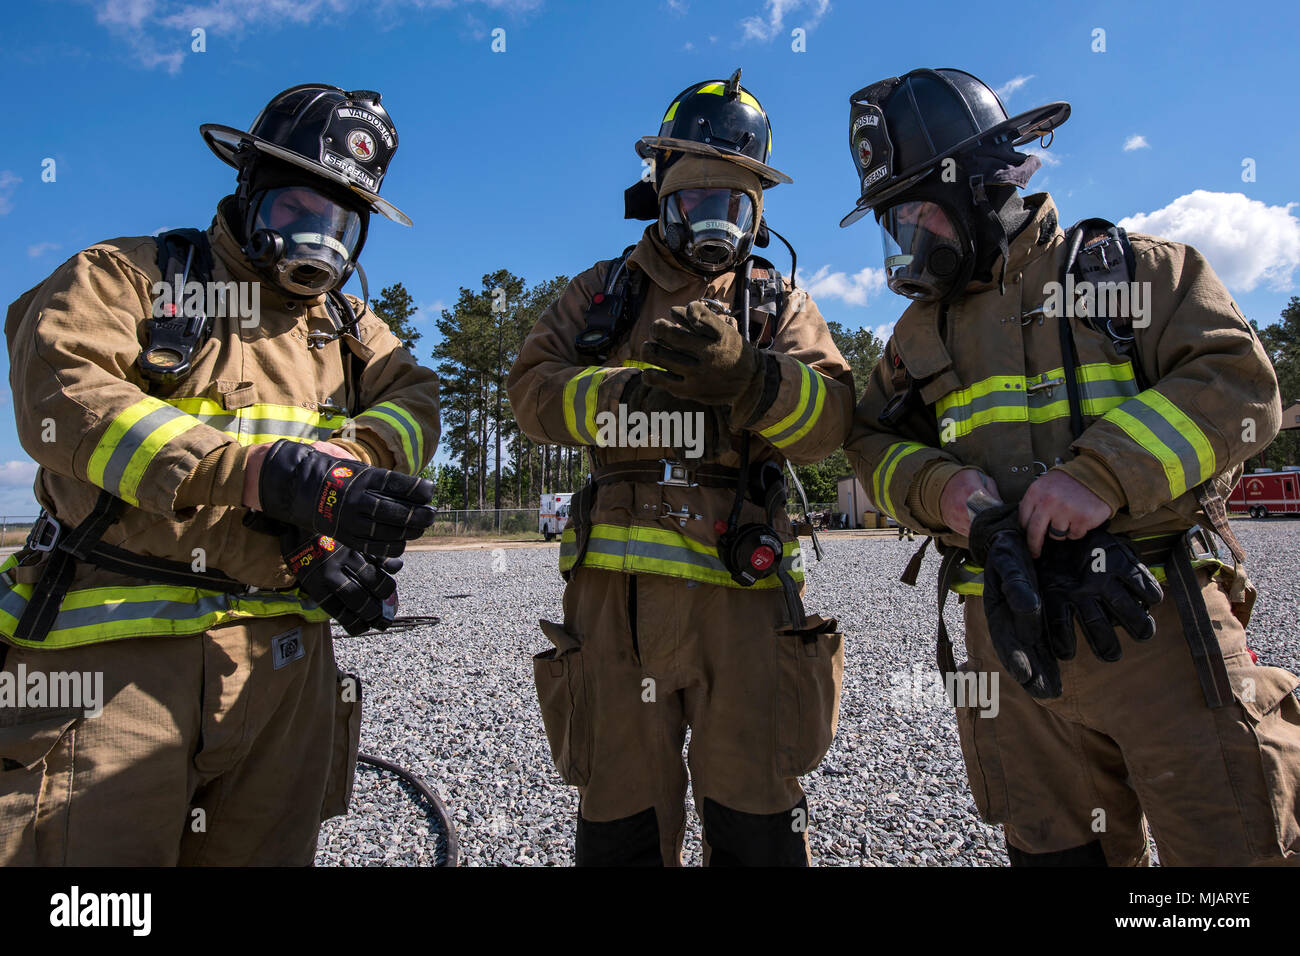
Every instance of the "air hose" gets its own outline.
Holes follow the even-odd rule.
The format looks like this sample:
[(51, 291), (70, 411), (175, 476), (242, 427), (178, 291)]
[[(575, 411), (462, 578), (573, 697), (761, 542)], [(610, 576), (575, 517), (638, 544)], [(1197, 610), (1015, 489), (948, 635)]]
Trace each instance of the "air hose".
[[(452, 816), (438, 794), (424, 779), (413, 772), (391, 761), (364, 752), (358, 754), (358, 762), (396, 775), (414, 788), (421, 796), (441, 824), (446, 835), (447, 845), (445, 861), (439, 866), (446, 867), (457, 867), (459, 859), (459, 840)], [(400, 633), (422, 626), (429, 626), (439, 622), (439, 617), (426, 615), (408, 615), (396, 617), (387, 629), (366, 631), (354, 637)]]

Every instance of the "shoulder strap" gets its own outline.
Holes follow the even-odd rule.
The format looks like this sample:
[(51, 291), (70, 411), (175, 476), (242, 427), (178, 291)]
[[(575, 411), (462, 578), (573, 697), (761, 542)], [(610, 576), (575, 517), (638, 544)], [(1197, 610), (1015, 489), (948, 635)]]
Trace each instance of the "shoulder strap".
[(168, 231), (155, 236), (157, 251), (157, 265), (164, 282), (175, 283), (179, 277), (182, 284), (186, 281), (196, 281), (206, 284), (212, 278), (213, 262), (210, 245), (205, 232), (191, 228), (182, 228)]
[(617, 341), (634, 325), (647, 289), (642, 274), (628, 268), (627, 260), (635, 248), (635, 244), (627, 247), (610, 265), (603, 290), (592, 297), (585, 314), (586, 327), (576, 336), (575, 344), (579, 354), (604, 362)]

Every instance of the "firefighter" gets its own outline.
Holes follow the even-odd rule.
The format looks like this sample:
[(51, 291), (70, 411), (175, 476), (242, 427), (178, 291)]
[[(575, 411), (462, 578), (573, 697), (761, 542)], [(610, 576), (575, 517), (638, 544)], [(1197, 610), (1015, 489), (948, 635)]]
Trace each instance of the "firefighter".
[[(593, 463), (591, 479), (574, 500), (561, 543), (560, 568), (566, 580), (563, 623), (540, 622), (553, 647), (534, 659), (537, 692), (554, 761), (563, 781), (580, 789), (575, 855), (578, 865), (680, 865), (688, 779), (681, 751), (690, 727), (689, 771), (709, 865), (807, 865), (807, 803), (797, 778), (815, 768), (830, 745), (837, 719), (843, 652), (835, 621), (804, 613), (802, 556), (786, 510), (782, 465), (822, 460), (846, 438), (852, 411), (852, 377), (812, 299), (752, 252), (769, 234), (762, 217), (764, 189), (791, 180), (767, 164), (772, 134), (767, 116), (735, 72), (729, 80), (693, 84), (671, 102), (658, 133), (636, 144), (653, 175), (627, 192), (627, 218), (653, 220), (634, 247), (580, 274), (531, 330), (508, 380), (509, 399), (522, 429), (535, 441), (587, 447)], [(659, 442), (601, 426), (641, 413), (698, 425), (694, 440), (675, 434)]]
[(360, 726), (359, 685), (335, 666), (330, 617), (354, 634), (388, 625), (394, 615), (399, 554), (431, 521), (432, 482), (415, 477), (434, 451), (439, 432), (436, 376), (415, 362), (380, 318), (339, 289), (356, 268), (372, 211), (409, 226), (410, 220), (377, 193), (397, 147), (397, 132), (377, 93), (310, 84), (277, 94), (246, 132), (210, 123), (200, 129), (210, 149), (238, 172), (238, 191), (220, 201), (211, 228), (105, 241), (80, 252), (9, 308), (6, 327), (19, 438), (39, 466), (34, 489), (43, 511), (24, 548), (0, 565), (0, 656), (9, 687), (38, 675), (97, 675), (96, 701), (0, 697), (0, 865), (311, 864), (321, 820), (347, 811)]
[[(1300, 845), (1300, 709), (1291, 693), (1300, 680), (1281, 668), (1255, 665), (1243, 633), (1253, 595), (1221, 499), (1243, 461), (1273, 439), (1281, 410), (1274, 372), (1252, 329), (1206, 261), (1193, 247), (1090, 220), (1064, 231), (1050, 195), (1019, 195), (1040, 161), (1016, 148), (1050, 133), (1069, 117), (1068, 103), (1053, 103), (1010, 118), (991, 88), (964, 71), (921, 69), (868, 86), (851, 96), (850, 143), (862, 194), (843, 226), (871, 212), (882, 227), (888, 286), (913, 301), (899, 320), (856, 410), (847, 454), (876, 507), (937, 538), (945, 555), (939, 575), (940, 614), (950, 589), (964, 598), (967, 661), (958, 669), (942, 623), (937, 653), (952, 697), (972, 795), (982, 819), (1003, 826), (1012, 865), (1138, 865), (1148, 862), (1148, 823), (1164, 865), (1250, 864), (1295, 859)], [(997, 688), (997, 707), (969, 692), (978, 686)], [(1212, 530), (1230, 547), (1220, 558)]]

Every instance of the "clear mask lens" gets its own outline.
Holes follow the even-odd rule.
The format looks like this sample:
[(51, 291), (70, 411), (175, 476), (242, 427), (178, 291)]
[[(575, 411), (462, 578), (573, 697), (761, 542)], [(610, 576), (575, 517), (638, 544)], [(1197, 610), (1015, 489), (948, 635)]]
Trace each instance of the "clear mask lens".
[(284, 253), (274, 265), (280, 285), (291, 292), (308, 295), (320, 294), (337, 286), (344, 276), (360, 239), (362, 224), (360, 214), (337, 204), (320, 193), (308, 187), (284, 187), (267, 191), (261, 198), (254, 220), (254, 231), (266, 229), (278, 233), (284, 241)]
[(884, 249), (884, 262), (888, 287), (899, 295), (922, 301), (942, 299), (952, 288), (957, 279), (964, 255), (960, 233), (942, 206), (928, 201), (909, 201), (890, 207), (878, 214)]
[(664, 210), (665, 228), (678, 227), (684, 230), (685, 243), (680, 253), (687, 261), (706, 271), (717, 272), (734, 266), (738, 260), (740, 249), (752, 231), (754, 223), (754, 204), (749, 195), (743, 191), (723, 188), (696, 188), (680, 190), (667, 197)]

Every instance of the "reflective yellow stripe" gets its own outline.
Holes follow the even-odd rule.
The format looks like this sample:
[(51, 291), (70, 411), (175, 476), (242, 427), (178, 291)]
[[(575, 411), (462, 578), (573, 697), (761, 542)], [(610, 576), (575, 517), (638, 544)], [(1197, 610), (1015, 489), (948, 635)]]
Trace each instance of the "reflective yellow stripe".
[(417, 474), (424, 465), (423, 440), (422, 431), (417, 421), (404, 409), (392, 402), (384, 402), (355, 416), (358, 421), (367, 416), (379, 419), (387, 423), (397, 433), (408, 462), (411, 474)]
[(908, 456), (917, 452), (929, 450), (927, 446), (913, 442), (902, 442), (889, 445), (881, 461), (873, 471), (872, 478), (872, 501), (877, 507), (896, 520), (900, 520), (889, 492), (889, 487), (899, 462)]
[(607, 370), (599, 366), (590, 366), (581, 370), (566, 383), (562, 401), (566, 427), (575, 440), (583, 444), (595, 445), (597, 429), (595, 418), (599, 388)]
[(341, 414), (323, 415), (317, 411), (298, 406), (258, 403), (229, 411), (219, 403), (208, 398), (188, 397), (169, 400), (168, 404), (233, 437), (243, 445), (266, 443), (284, 439), (306, 442), (326, 440), (347, 422), (347, 417)]
[(133, 505), (139, 504), (136, 494), (143, 473), (164, 446), (179, 435), (201, 424), (198, 420), (157, 399), (146, 397), (125, 409), (112, 420), (92, 452), (87, 467), (87, 477), (91, 482)]
[[(936, 401), (935, 414), (945, 441), (952, 441), (970, 434), (974, 429), (991, 424), (1026, 422), (1040, 424), (1070, 416), (1068, 397), (1063, 380), (1053, 391), (1030, 393), (1030, 386), (1045, 381), (1064, 378), (1064, 369), (1059, 367), (1033, 376), (1000, 375), (981, 380), (966, 388), (951, 392)], [(1115, 363), (1089, 363), (1076, 367), (1076, 379), (1079, 385), (1081, 407), (1084, 414), (1093, 417), (1101, 416), (1137, 394), (1137, 387), (1131, 365), (1127, 362)], [(1049, 401), (1053, 394), (1061, 396)]]
[(1171, 497), (1176, 498), (1212, 475), (1215, 467), (1214, 453), (1204, 432), (1185, 414), (1156, 389), (1148, 389), (1105, 415), (1103, 419), (1119, 428), (1134, 442), (1157, 460), (1164, 472)]
[(824, 405), (826, 389), (819, 373), (803, 363), (798, 363), (800, 371), (800, 385), (799, 396), (793, 409), (781, 420), (760, 430), (760, 434), (778, 448), (785, 448), (804, 437), (818, 421)]
[[(693, 580), (718, 586), (738, 587), (720, 560), (715, 549), (669, 529), (636, 525), (630, 527), (599, 523), (593, 526), (582, 566), (624, 573), (650, 573)], [(802, 555), (797, 541), (783, 542), (782, 564), (797, 583), (804, 579)], [(560, 571), (568, 571), (574, 567), (576, 560), (576, 534), (572, 528), (566, 528), (561, 535)], [(781, 587), (780, 577), (773, 575), (758, 582), (752, 587), (763, 589)]]
[[(311, 602), (303, 600), (294, 592), (265, 592), (236, 596), (205, 589), (157, 584), (92, 588), (68, 591), (50, 632), (43, 641), (19, 641), (12, 637), (34, 586), (22, 583), (11, 587), (0, 584), (0, 633), (17, 645), (49, 649), (73, 647), (120, 639), (155, 636), (176, 636), (200, 633), (219, 624), (239, 619), (297, 615), (311, 621), (328, 621), (330, 616)], [(0, 569), (5, 571), (16, 562), (13, 555)]]
[(651, 363), (638, 360), (633, 360), (629, 359), (622, 362), (622, 367), (653, 370), (664, 371), (663, 367)]

